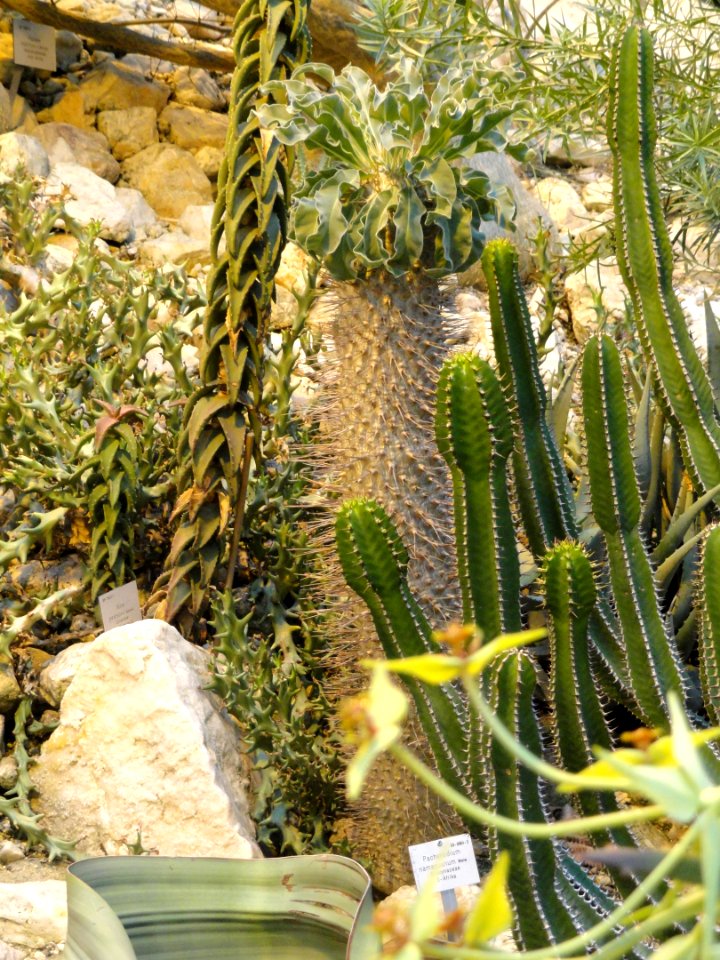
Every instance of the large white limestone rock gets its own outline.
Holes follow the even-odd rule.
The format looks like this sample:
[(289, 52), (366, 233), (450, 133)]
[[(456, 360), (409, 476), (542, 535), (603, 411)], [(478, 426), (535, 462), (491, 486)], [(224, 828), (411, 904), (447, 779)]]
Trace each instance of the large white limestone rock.
[(220, 701), (205, 689), (209, 676), (209, 654), (184, 640), (172, 627), (159, 620), (148, 620), (106, 631), (89, 646), (62, 701), (60, 724), (44, 746), (32, 775), (40, 794), (39, 808), (45, 828), (54, 835), (76, 840), (80, 851), (93, 855), (124, 853), (139, 840), (145, 850), (162, 855), (250, 858), (260, 856), (248, 810), (248, 776), (237, 728), (223, 710)]

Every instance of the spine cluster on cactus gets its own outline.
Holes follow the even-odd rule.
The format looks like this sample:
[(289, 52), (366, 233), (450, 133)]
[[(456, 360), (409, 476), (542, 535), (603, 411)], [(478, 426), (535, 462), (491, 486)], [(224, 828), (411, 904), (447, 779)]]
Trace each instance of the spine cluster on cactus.
[[(488, 282), (497, 373), (476, 357), (457, 355), (445, 363), (437, 389), (436, 438), (452, 475), (458, 567), (464, 620), (478, 624), (487, 640), (522, 623), (516, 534), (507, 494), (509, 462), (523, 531), (543, 573), (536, 587), (543, 594), (550, 639), (548, 660), (535, 664), (527, 653), (507, 653), (483, 678), (485, 696), (516, 739), (537, 754), (544, 744), (537, 710), (549, 715), (554, 749), (567, 770), (580, 770), (592, 760), (591, 746), (611, 747), (614, 743), (608, 712), (618, 705), (648, 726), (667, 726), (672, 702), (686, 701), (692, 723), (717, 722), (718, 665), (717, 528), (700, 531), (720, 480), (717, 421), (710, 383), (691, 340), (671, 285), (672, 255), (653, 171), (652, 52), (648, 32), (633, 24), (618, 42), (611, 81), (610, 135), (615, 157), (615, 190), (620, 265), (630, 292), (659, 409), (647, 434), (647, 473), (640, 488), (629, 432), (629, 412), (620, 354), (610, 336), (593, 336), (585, 347), (582, 368), (583, 419), (592, 517), (602, 535), (603, 548), (594, 559), (605, 566), (599, 576), (581, 542), (582, 529), (558, 444), (547, 422), (547, 402), (512, 247), (505, 240), (488, 243), (482, 258)], [(411, 691), (443, 777), (501, 814), (523, 821), (534, 821), (549, 817), (544, 788), (536, 773), (519, 766), (449, 685)], [(511, 856), (509, 890), (516, 909), (516, 935), (528, 947), (556, 942), (590, 926), (612, 909), (612, 901), (558, 841), (510, 837), (488, 830), (490, 850), (507, 849)], [(388, 657), (433, 650), (432, 636), (404, 579), (403, 543), (377, 503), (356, 501), (339, 509), (337, 547), (348, 582), (368, 604)], [(679, 438), (684, 470), (696, 486), (697, 500), (680, 483), (674, 488), (676, 515), (666, 529), (652, 527), (662, 483), (659, 464), (666, 420)], [(579, 803), (584, 814), (607, 813), (617, 808), (612, 796), (587, 793)], [(690, 675), (680, 656), (695, 656), (695, 623), (703, 706), (693, 701)], [(608, 830), (601, 840), (632, 846), (633, 836), (624, 828)], [(699, 539), (703, 545), (692, 594), (688, 558)], [(549, 671), (548, 701), (537, 700), (538, 665)], [(633, 877), (612, 875), (623, 895), (634, 886)], [(651, 424), (651, 395), (647, 390), (641, 403)], [(385, 557), (386, 567), (370, 567), (370, 553)], [(452, 727), (443, 718), (450, 710), (459, 718)], [(671, 579), (682, 568), (679, 588)]]

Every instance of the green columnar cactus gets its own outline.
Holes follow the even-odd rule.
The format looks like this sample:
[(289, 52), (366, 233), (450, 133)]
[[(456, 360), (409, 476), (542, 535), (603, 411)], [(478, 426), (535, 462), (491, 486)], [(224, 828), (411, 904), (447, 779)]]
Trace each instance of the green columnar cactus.
[(513, 435), (505, 397), (489, 364), (480, 359), (460, 355), (445, 364), (438, 383), (436, 414), (436, 437), (439, 450), (448, 465), (452, 479), (459, 579), (463, 602), (463, 616), (467, 622), (475, 621), (487, 638), (521, 629), (519, 600), (520, 572), (512, 517), (507, 492), (507, 462), (512, 451)]
[(482, 256), (482, 267), (487, 281), (494, 348), (500, 379), (513, 403), (513, 423), (519, 440), (514, 448), (512, 462), (519, 506), (529, 544), (536, 558), (540, 558), (555, 541), (578, 536), (571, 491), (560, 454), (546, 418), (547, 397), (540, 373), (535, 341), (519, 275), (517, 251), (509, 241), (495, 240), (487, 245)]
[(634, 24), (625, 33), (615, 50), (610, 81), (610, 107), (608, 117), (608, 135), (614, 158), (614, 200), (619, 229), (616, 236), (619, 267), (631, 296), (641, 341), (654, 375), (657, 397), (680, 437), (686, 467), (697, 483), (706, 489), (716, 486), (720, 480), (720, 433), (711, 384), (695, 348), (681, 307), (672, 287), (673, 261), (671, 243), (662, 215), (661, 202), (653, 165), (656, 124), (652, 105), (653, 75), (652, 40), (646, 29)]
[(239, 524), (242, 507), (243, 485), (241, 479), (252, 439), (257, 454), (261, 432), (258, 413), (262, 392), (262, 353), (274, 279), (285, 239), (286, 209), (289, 198), (289, 176), (285, 152), (278, 141), (262, 134), (254, 109), (268, 97), (261, 89), (269, 81), (283, 78), (305, 59), (309, 41), (305, 21), (308, 3), (298, 0), (276, 8), (267, 0), (245, 0), (239, 8), (234, 23), (233, 46), (236, 62), (231, 89), (230, 116), (226, 148), (218, 180), (218, 192), (211, 233), (213, 267), (209, 284), (200, 369), (202, 384), (189, 401), (179, 445), (178, 498), (174, 515), (180, 518), (167, 561), (166, 572), (155, 587), (158, 599), (164, 594), (154, 613), (171, 621), (186, 610), (195, 615), (203, 607), (224, 547), (226, 530), (234, 513)]
[[(617, 209), (623, 270), (631, 291), (661, 413), (653, 418), (650, 392), (640, 402), (647, 429), (642, 451), (645, 503), (636, 476), (622, 366), (617, 348), (608, 336), (595, 336), (585, 347), (582, 372), (583, 415), (592, 513), (605, 547), (595, 554), (606, 564), (596, 578), (580, 540), (582, 533), (556, 442), (546, 423), (546, 400), (511, 246), (501, 241), (488, 244), (483, 259), (488, 278), (498, 377), (479, 359), (457, 356), (446, 363), (438, 383), (436, 422), (437, 443), (450, 468), (454, 490), (456, 539), (464, 618), (482, 625), (488, 638), (517, 624), (519, 594), (515, 532), (509, 522), (505, 469), (510, 456), (523, 530), (544, 572), (536, 590), (544, 594), (550, 639), (548, 704), (554, 747), (567, 770), (579, 770), (591, 762), (591, 746), (613, 747), (604, 693), (647, 725), (667, 726), (671, 695), (676, 706), (691, 694), (690, 678), (679, 656), (695, 657), (693, 614), (700, 623), (697, 658), (707, 718), (718, 722), (720, 608), (716, 589), (720, 542), (716, 526), (703, 537), (704, 512), (716, 496), (720, 476), (714, 464), (715, 414), (705, 395), (706, 376), (685, 333), (670, 285), (671, 262), (650, 163), (653, 137), (647, 35), (633, 25), (622, 38), (615, 58), (611, 128), (615, 133)], [(501, 838), (489, 830), (490, 847), (511, 852), (510, 892), (516, 907), (516, 931), (521, 942), (532, 947), (590, 926), (611, 908), (610, 901), (559, 843)], [(451, 782), (466, 781), (470, 794), (508, 817), (532, 822), (548, 817), (538, 777), (521, 768), (461, 704), (457, 726), (431, 743), (453, 757)], [(412, 596), (403, 586), (402, 617), (387, 603), (377, 606), (376, 590), (391, 579), (377, 568), (370, 586), (368, 521), (380, 507), (355, 501), (353, 538), (338, 536), (338, 549), (350, 585), (368, 600), (388, 657), (433, 648), (428, 626), (419, 627)], [(538, 754), (542, 741), (536, 715), (537, 665), (526, 653), (508, 655), (483, 678), (485, 697), (520, 742)], [(400, 556), (403, 548), (393, 528), (385, 522), (374, 529), (373, 551)], [(605, 813), (615, 808), (612, 799), (588, 792), (580, 802), (584, 814)], [(706, 492), (695, 499), (671, 440), (678, 436), (687, 471)], [(440, 728), (439, 704), (424, 691), (412, 691), (434, 716), (425, 722)], [(604, 834), (613, 844), (632, 845), (632, 835), (623, 828)], [(660, 497), (670, 504), (671, 520), (658, 522)], [(704, 545), (696, 573), (691, 553), (701, 539)], [(633, 887), (633, 877), (615, 878), (622, 893)], [(663, 443), (666, 415), (672, 430), (669, 444)], [(692, 578), (701, 584), (693, 597)]]
[[(520, 625), (518, 557), (508, 500), (505, 467), (513, 443), (505, 397), (490, 366), (480, 358), (460, 354), (446, 361), (439, 381), (436, 426), (439, 447), (450, 467), (453, 481), (458, 562), (466, 619), (483, 625), (487, 631), (513, 630)], [(548, 816), (538, 776), (519, 767), (470, 716), (452, 686), (428, 687), (409, 684), (424, 732), (435, 754), (437, 767), (446, 779), (508, 817), (542, 819)], [(352, 501), (341, 507), (336, 524), (338, 554), (349, 585), (367, 602), (387, 656), (413, 656), (436, 648), (429, 628), (407, 586), (405, 576), (406, 554), (396, 531), (383, 509), (370, 501)], [(521, 841), (501, 837), (491, 830), (488, 840), (494, 849), (508, 849), (512, 858), (510, 893), (518, 909), (518, 936), (530, 947), (557, 940), (597, 918), (610, 904), (602, 892), (582, 870), (548, 840)], [(541, 737), (531, 702), (538, 676), (526, 655), (508, 658), (493, 676), (492, 703), (525, 746), (538, 751)]]
[(667, 696), (670, 691), (683, 692), (684, 681), (673, 639), (668, 635), (659, 606), (654, 573), (639, 530), (641, 506), (628, 430), (628, 419), (620, 357), (614, 344), (607, 336), (591, 338), (585, 349), (583, 361), (583, 408), (593, 514), (605, 537), (613, 591), (623, 632), (631, 688), (644, 721), (652, 725), (661, 725), (667, 721)]

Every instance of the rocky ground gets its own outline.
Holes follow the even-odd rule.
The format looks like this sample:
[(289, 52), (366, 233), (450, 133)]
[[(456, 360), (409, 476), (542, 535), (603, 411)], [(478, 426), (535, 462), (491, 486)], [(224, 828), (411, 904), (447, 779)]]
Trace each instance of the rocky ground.
[[(208, 676), (205, 656), (164, 625), (150, 621), (92, 641), (99, 630), (92, 622), (77, 624), (77, 642), (42, 666), (37, 694), (47, 703), (48, 721), (61, 720), (32, 773), (41, 790), (44, 819), (51, 832), (80, 839), (83, 851), (96, 854), (121, 853), (138, 848), (166, 854), (257, 855), (247, 811), (248, 772), (243, 770), (237, 733), (204, 687)], [(70, 214), (81, 223), (100, 222), (100, 240), (121, 256), (152, 268), (178, 262), (202, 280), (209, 263), (209, 227), (216, 181), (226, 135), (228, 76), (132, 54), (111, 54), (64, 30), (57, 35), (58, 70), (51, 75), (25, 69), (17, 97), (9, 94), (13, 73), (11, 19), (7, 14), (0, 22), (0, 176), (13, 177), (19, 164), (40, 183), (45, 196), (63, 199)], [(481, 159), (481, 166), (512, 189), (518, 204), (518, 240), (526, 277), (530, 278), (538, 255), (533, 239), (541, 223), (557, 252), (601, 236), (612, 205), (608, 152), (598, 143), (551, 155), (546, 166), (531, 173), (502, 158)], [(59, 952), (65, 930), (64, 867), (36, 857), (6, 832), (0, 817), (0, 960), (51, 957)], [(625, 295), (615, 263), (610, 256), (563, 275), (556, 329), (549, 340), (545, 368), (551, 375), (561, 355), (572, 354), (597, 326), (599, 302), (610, 315), (623, 316)], [(186, 21), (138, 28), (168, 40), (193, 30), (228, 41), (215, 31), (220, 15), (187, 0), (173, 2), (60, 0), (59, 6), (107, 21), (167, 17), (169, 11)], [(716, 261), (677, 271), (678, 290), (697, 338), (703, 342), (706, 296), (720, 316)], [(477, 271), (471, 271), (457, 282), (457, 307), (472, 323), (479, 351), (488, 349), (486, 301)], [(11, 718), (20, 690), (7, 673), (0, 675), (0, 749), (11, 736)], [(291, 250), (281, 280), (277, 322), (294, 306), (290, 292), (300, 257)], [(48, 252), (47, 269), (61, 271), (73, 257), (73, 243), (60, 229)], [(11, 789), (19, 773), (13, 758), (0, 752), (0, 788)], [(12, 310), (20, 295), (12, 283), (0, 282), (0, 298)], [(153, 689), (141, 682), (151, 661)], [(530, 287), (531, 302), (538, 311), (542, 297)], [(196, 794), (204, 797), (202, 813), (193, 806)]]

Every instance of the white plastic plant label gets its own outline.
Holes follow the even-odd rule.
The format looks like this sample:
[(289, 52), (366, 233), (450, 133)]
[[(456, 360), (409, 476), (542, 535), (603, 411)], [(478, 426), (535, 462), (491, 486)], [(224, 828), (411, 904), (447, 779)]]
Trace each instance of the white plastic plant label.
[(51, 71), (56, 71), (56, 32), (53, 27), (34, 23), (28, 20), (16, 18), (13, 25), (13, 58), (16, 65)]
[(461, 886), (479, 883), (479, 875), (471, 838), (468, 834), (449, 837), (411, 846), (408, 849), (416, 886), (419, 892), (432, 875), (432, 871), (439, 859), (442, 861), (436, 883), (436, 889), (441, 892)]
[(120, 626), (143, 620), (139, 601), (139, 595), (136, 581), (132, 581), (102, 595), (98, 598), (104, 631)]

